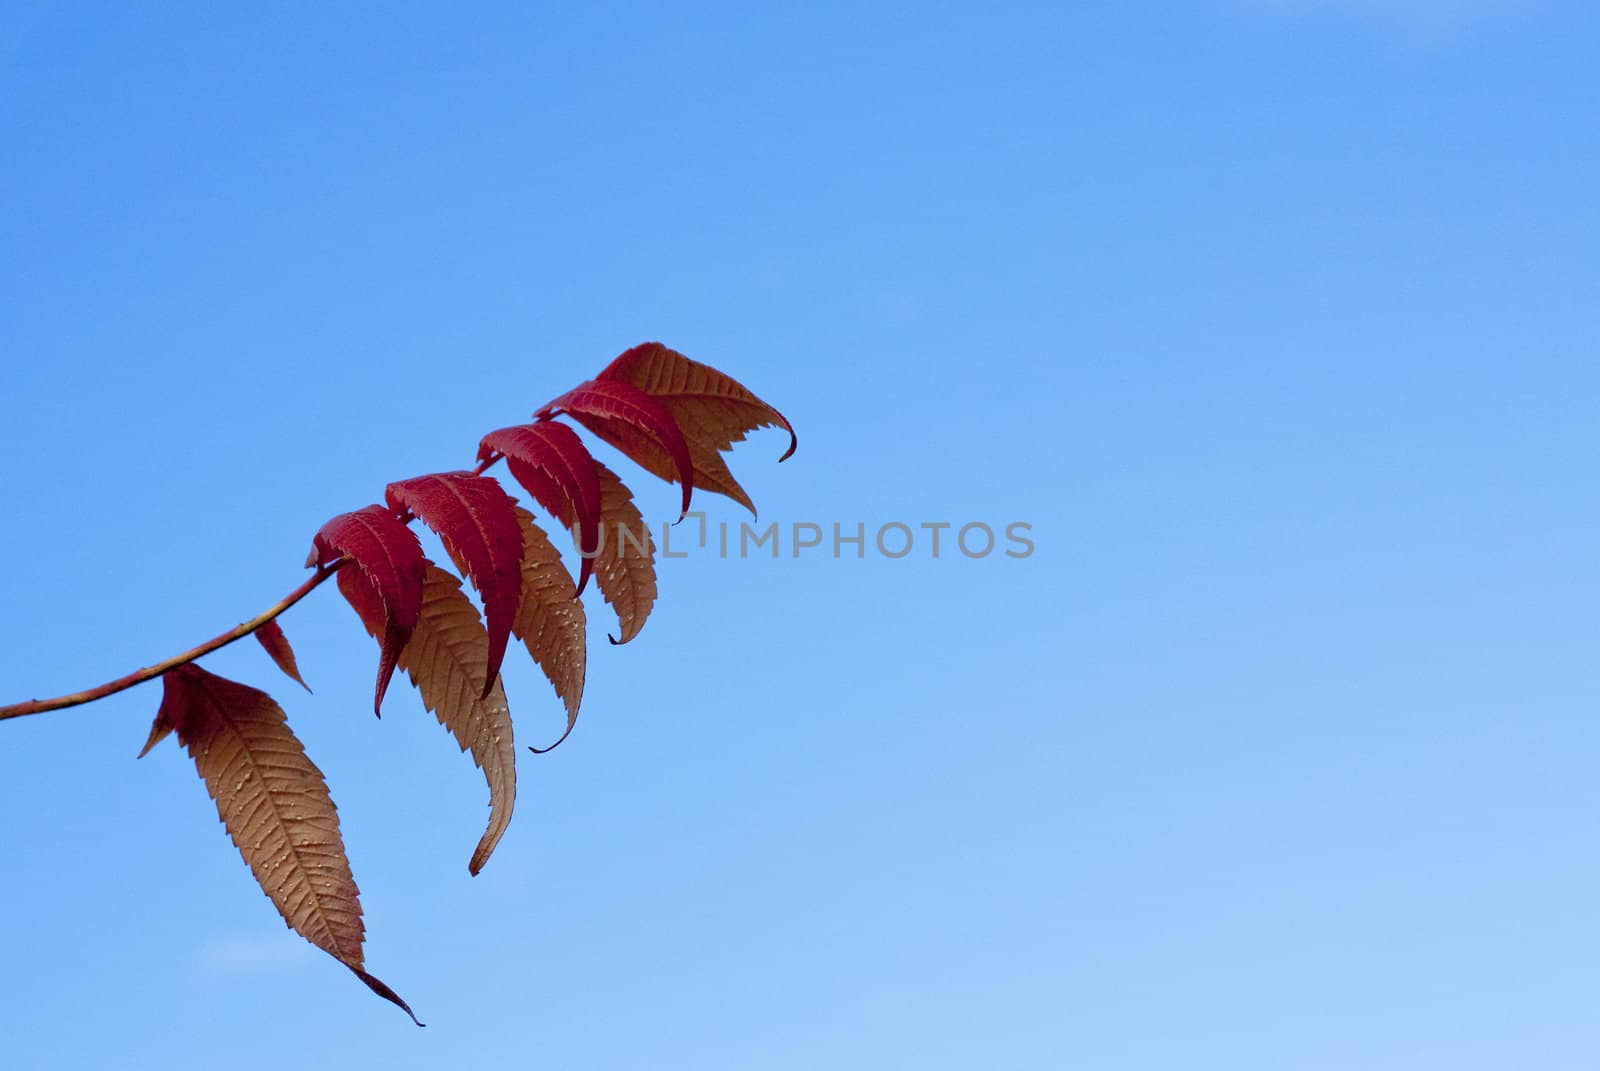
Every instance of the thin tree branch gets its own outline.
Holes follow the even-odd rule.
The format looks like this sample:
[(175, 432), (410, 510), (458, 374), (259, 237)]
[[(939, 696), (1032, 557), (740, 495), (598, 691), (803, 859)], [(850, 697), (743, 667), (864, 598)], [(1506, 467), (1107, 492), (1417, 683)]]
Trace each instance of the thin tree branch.
[(77, 706), (100, 699), (153, 679), (178, 666), (189, 663), (247, 636), (285, 612), (331, 576), (345, 563), (346, 559), (339, 559), (316, 570), (308, 579), (293, 591), (255, 617), (193, 648), (153, 665), (139, 669), (122, 677), (90, 689), (49, 699), (36, 699), (0, 708), (0, 720)]
[[(341, 558), (318, 568), (314, 574), (292, 592), (257, 616), (189, 650), (91, 689), (43, 700), (36, 699), (7, 706), (0, 706), (0, 721), (13, 718), (82, 705), (111, 695), (158, 677), (177, 666), (189, 663), (247, 636), (285, 612), (336, 572), (348, 559)], [(481, 475), (500, 460), (500, 455), (492, 454), (479, 461), (472, 471), (474, 475)], [(407, 511), (399, 517), (408, 524), (416, 518)]]

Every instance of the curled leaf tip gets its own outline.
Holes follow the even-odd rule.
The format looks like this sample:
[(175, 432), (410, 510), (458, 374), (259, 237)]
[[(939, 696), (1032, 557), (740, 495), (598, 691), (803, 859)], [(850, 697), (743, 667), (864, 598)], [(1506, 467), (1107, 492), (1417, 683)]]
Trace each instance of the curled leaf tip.
[(557, 740), (551, 744), (543, 748), (533, 746), (529, 745), (529, 751), (537, 755), (547, 754), (562, 744), (570, 735), (575, 725), (575, 720), (571, 720), (565, 730)]

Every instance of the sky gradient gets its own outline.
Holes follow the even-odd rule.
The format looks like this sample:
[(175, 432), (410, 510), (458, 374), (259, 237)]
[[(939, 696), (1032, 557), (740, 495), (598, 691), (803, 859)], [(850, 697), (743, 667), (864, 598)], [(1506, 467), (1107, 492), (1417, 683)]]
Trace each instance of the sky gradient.
[[(0, 527), (0, 703), (80, 689), (176, 652), (253, 614), (299, 583), (311, 535), (330, 515), (380, 500), (386, 481), (471, 464), (479, 434), (521, 420), (635, 343), (655, 338), (732, 373), (795, 421), (800, 450), (780, 467), (781, 434), (760, 432), (732, 458), (766, 525), (1029, 524), (1030, 557), (815, 552), (661, 561), (659, 606), (633, 644), (607, 646), (608, 609), (593, 600), (588, 691), (575, 735), (550, 756), (521, 755), (517, 819), (480, 877), (465, 870), (486, 814), (483, 779), (401, 681), (372, 719), (373, 645), (330, 584), (282, 619), (315, 696), (298, 691), (248, 642), (202, 664), (274, 694), (330, 784), (366, 911), (368, 963), (431, 1024), (421, 1032), (283, 926), (230, 845), (189, 759), (171, 742), (136, 763), (160, 688), (0, 726), (0, 1029), (7, 1067), (766, 1068), (1587, 1068), (1600, 1045), (1600, 862), (1600, 607), (1597, 318), (1600, 13), (1587, 4), (1221, 1), (1189, 4), (535, 6), (278, 6), (266, 11), (0, 3), (0, 463), (8, 524)], [(553, 740), (563, 717), (543, 677), (514, 649), (505, 674), (521, 744)], [(677, 493), (599, 447), (659, 525)], [(736, 504), (702, 496), (711, 522), (745, 520)]]

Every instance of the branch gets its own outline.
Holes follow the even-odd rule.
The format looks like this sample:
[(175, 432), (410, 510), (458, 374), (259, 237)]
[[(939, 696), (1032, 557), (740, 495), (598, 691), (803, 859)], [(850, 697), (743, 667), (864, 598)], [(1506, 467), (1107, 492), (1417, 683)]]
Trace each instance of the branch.
[(0, 708), (0, 720), (13, 718), (81, 705), (100, 699), (153, 679), (180, 665), (186, 664), (247, 636), (278, 617), (330, 577), (346, 562), (344, 558), (317, 569), (315, 573), (293, 591), (255, 617), (195, 647), (156, 664), (142, 668), (117, 679), (90, 689), (49, 699), (36, 699)]
[[(43, 700), (36, 699), (7, 706), (0, 706), (0, 720), (8, 719), (82, 705), (111, 695), (158, 677), (180, 665), (187, 664), (249, 635), (278, 617), (320, 585), (344, 564), (347, 559), (339, 559), (325, 566), (319, 566), (314, 574), (293, 591), (255, 617), (197, 646), (159, 663), (142, 668), (117, 679), (87, 690)], [(480, 461), (473, 471), (479, 476), (500, 459), (500, 455), (492, 455)], [(406, 524), (415, 518), (408, 513), (401, 518)]]

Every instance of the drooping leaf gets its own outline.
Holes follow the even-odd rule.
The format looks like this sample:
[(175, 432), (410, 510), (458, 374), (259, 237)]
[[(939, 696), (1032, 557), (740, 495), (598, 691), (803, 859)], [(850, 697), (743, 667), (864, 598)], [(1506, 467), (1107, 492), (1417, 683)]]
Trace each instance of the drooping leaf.
[[(490, 821), (469, 862), (469, 871), (476, 876), (490, 856), (509, 823), (515, 802), (516, 782), (515, 757), (511, 718), (503, 687), (497, 678), (485, 697), (478, 690), (487, 668), (487, 637), (476, 607), (461, 591), (458, 579), (429, 562), (425, 566), (421, 612), (409, 643), (398, 661), (419, 691), (423, 703), (453, 735), (463, 751), (469, 751), (486, 778), (490, 793)], [(382, 603), (364, 575), (343, 569), (338, 576), (340, 590), (361, 619), (366, 630), (376, 638), (383, 626)]]
[(682, 500), (680, 517), (688, 511), (694, 484), (694, 469), (686, 439), (668, 409), (658, 400), (630, 384), (619, 380), (590, 380), (542, 407), (534, 416), (546, 421), (558, 412), (565, 412), (648, 470), (655, 472), (645, 459), (657, 463), (664, 458), (671, 464), (671, 474), (662, 478), (682, 484)]
[(602, 497), (602, 540), (595, 561), (596, 579), (607, 602), (611, 603), (619, 618), (620, 636), (610, 638), (613, 644), (626, 643), (639, 633), (650, 613), (657, 595), (655, 576), (653, 539), (626, 486), (611, 470), (596, 462)]
[(256, 629), (253, 634), (263, 648), (286, 675), (301, 685), (309, 694), (311, 690), (300, 674), (292, 647), (278, 622), (274, 619)]
[(559, 553), (528, 511), (516, 509), (525, 542), (522, 568), (523, 592), (513, 632), (521, 639), (564, 703), (567, 714), (566, 728), (557, 744), (566, 738), (575, 724), (584, 689), (586, 662), (586, 618), (569, 573), (561, 562)]
[(307, 565), (327, 566), (337, 557), (348, 557), (369, 583), (383, 607), (381, 648), (374, 707), (378, 713), (398, 657), (412, 634), (421, 607), (422, 579), (427, 560), (414, 533), (383, 506), (375, 504), (331, 518), (316, 535)]
[(498, 675), (522, 588), (521, 562), (523, 551), (522, 531), (514, 512), (515, 503), (494, 479), (468, 472), (446, 472), (392, 482), (386, 489), (386, 500), (394, 511), (409, 510), (437, 533), (457, 569), (471, 580), (483, 598), (488, 639), (488, 660), (480, 694), (487, 695)]
[(359, 896), (343, 847), (337, 813), (320, 770), (309, 760), (279, 706), (267, 694), (186, 663), (163, 674), (163, 698), (141, 757), (173, 730), (192, 757), (228, 833), (257, 880), (290, 928), (349, 968), (374, 991), (415, 1017), (404, 1000), (364, 969), (364, 933)]
[[(533, 424), (504, 428), (488, 433), (480, 442), (478, 460), (483, 463), (497, 454), (504, 456), (513, 476), (551, 516), (561, 519), (571, 532), (576, 518), (576, 541), (579, 548), (598, 545), (601, 502), (599, 482), (594, 460), (573, 429), (552, 420)], [(577, 591), (581, 594), (592, 572), (593, 558), (581, 555)]]
[[(780, 427), (790, 433), (789, 446), (779, 460), (784, 461), (795, 452), (797, 440), (791, 424), (782, 414), (732, 378), (711, 367), (691, 359), (654, 341), (627, 349), (596, 377), (601, 382), (627, 382), (660, 402), (674, 418), (687, 443), (693, 463), (695, 487), (728, 496), (755, 513), (754, 505), (727, 467), (721, 455), (755, 429), (767, 426)], [(659, 451), (652, 456), (648, 443), (636, 442), (628, 456), (662, 479), (672, 480), (676, 465)]]

